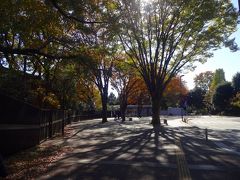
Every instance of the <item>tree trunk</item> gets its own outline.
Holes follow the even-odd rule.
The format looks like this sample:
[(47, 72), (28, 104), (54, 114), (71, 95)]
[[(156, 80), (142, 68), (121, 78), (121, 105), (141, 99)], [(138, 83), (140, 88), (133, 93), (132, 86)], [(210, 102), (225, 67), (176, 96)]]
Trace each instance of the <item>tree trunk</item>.
[(151, 122), (153, 126), (153, 127), (160, 126), (161, 122), (160, 124), (160, 98), (156, 97), (153, 96), (152, 99), (152, 122)]
[(102, 123), (108, 122), (107, 121), (107, 96), (106, 95), (102, 95)]

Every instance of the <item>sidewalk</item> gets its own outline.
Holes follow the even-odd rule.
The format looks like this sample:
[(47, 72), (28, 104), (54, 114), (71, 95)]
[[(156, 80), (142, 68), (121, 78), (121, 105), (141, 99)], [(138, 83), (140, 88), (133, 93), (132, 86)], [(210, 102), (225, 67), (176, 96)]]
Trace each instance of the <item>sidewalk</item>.
[(37, 179), (90, 179), (123, 179), (145, 179), (149, 180), (166, 179), (239, 179), (240, 175), (240, 157), (225, 151), (211, 141), (206, 141), (202, 135), (203, 129), (181, 122), (180, 118), (168, 119), (168, 125), (163, 128), (165, 130), (159, 133), (153, 130), (152, 126), (149, 118), (133, 118), (133, 121), (128, 121), (122, 123), (109, 118), (109, 122), (102, 124), (100, 119), (77, 122), (72, 123), (70, 127), (71, 133), (64, 138), (60, 137), (44, 142), (41, 146), (49, 147), (56, 146), (69, 149), (52, 163), (42, 177), (34, 177)]
[(59, 161), (53, 164), (46, 175), (39, 178), (42, 179), (64, 179), (68, 178), (77, 179), (177, 179), (178, 175), (176, 152), (179, 148), (175, 143), (174, 133), (173, 129), (165, 128), (165, 134), (155, 134), (148, 120), (139, 120), (138, 118), (134, 118), (132, 122), (127, 121), (123, 123), (118, 122), (111, 119), (108, 123), (102, 124), (100, 120), (87, 121), (76, 123), (72, 125), (76, 132), (75, 135), (70, 138), (66, 141), (66, 145), (70, 146), (74, 149), (71, 153), (66, 155)]
[[(205, 136), (205, 128), (200, 128), (195, 125), (197, 124), (188, 123), (184, 123), (180, 120), (174, 122), (169, 125), (175, 127), (176, 131), (176, 135), (180, 137), (183, 148), (190, 172), (192, 179), (236, 179), (240, 179), (240, 155), (227, 151), (223, 147), (218, 146), (216, 142), (226, 142), (222, 139), (217, 139), (219, 140), (208, 138), (208, 141), (206, 141)], [(221, 131), (214, 131), (215, 133), (220, 134), (223, 132)]]

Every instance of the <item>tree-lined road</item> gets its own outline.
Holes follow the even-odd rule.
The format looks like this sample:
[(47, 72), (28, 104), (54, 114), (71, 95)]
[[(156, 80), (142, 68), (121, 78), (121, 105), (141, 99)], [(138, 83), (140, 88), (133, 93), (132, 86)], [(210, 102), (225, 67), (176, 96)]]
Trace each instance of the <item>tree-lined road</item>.
[[(131, 122), (127, 121), (123, 124), (110, 118), (109, 123), (101, 124), (99, 120), (95, 120), (75, 123), (71, 125), (75, 130), (75, 135), (63, 142), (66, 146), (70, 146), (74, 149), (72, 153), (66, 155), (60, 160), (52, 165), (46, 175), (39, 178), (41, 179), (51, 179), (55, 178), (62, 179), (66, 178), (79, 179), (175, 179), (179, 178), (196, 179), (239, 179), (240, 161), (239, 155), (219, 146), (219, 143), (225, 144), (228, 148), (228, 143), (234, 143), (222, 139), (206, 141), (203, 133), (205, 129), (196, 126), (197, 122), (203, 117), (196, 117), (190, 121), (190, 124), (183, 123), (180, 118), (174, 117), (168, 117), (168, 126), (164, 126), (164, 130), (159, 133), (149, 124), (150, 118), (134, 118)], [(213, 117), (206, 117), (206, 121), (214, 121)], [(226, 131), (221, 130), (214, 133), (222, 133)], [(192, 121), (196, 122), (194, 126), (190, 125)], [(232, 139), (234, 134), (238, 131), (232, 131)]]

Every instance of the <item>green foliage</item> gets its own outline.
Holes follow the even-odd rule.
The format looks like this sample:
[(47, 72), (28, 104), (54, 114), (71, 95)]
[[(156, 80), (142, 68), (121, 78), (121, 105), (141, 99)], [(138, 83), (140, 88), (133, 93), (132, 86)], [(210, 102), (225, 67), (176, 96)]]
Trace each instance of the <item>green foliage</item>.
[(32, 90), (30, 95), (31, 95), (32, 104), (41, 108), (48, 109), (59, 109), (60, 107), (60, 103), (57, 97), (54, 93), (48, 92), (44, 88), (40, 87), (35, 90)]
[(20, 1), (7, 1), (1, 2), (0, 13), (1, 18), (0, 21), (1, 26), (0, 31), (0, 41), (3, 46), (10, 49), (22, 49), (26, 48), (31, 49), (35, 49), (45, 53), (56, 52), (62, 52), (57, 49), (56, 45), (52, 39), (63, 37), (65, 29), (64, 27), (67, 23), (61, 20), (59, 15), (56, 11), (49, 8), (45, 5), (44, 1), (40, 1), (34, 0), (30, 1), (26, 0)]
[(226, 82), (225, 78), (225, 74), (223, 69), (216, 69), (215, 73), (214, 74), (213, 79), (212, 79), (209, 91), (208, 90), (205, 97), (206, 105), (208, 106), (212, 104), (213, 102), (212, 103), (213, 99), (213, 96), (215, 92), (217, 87), (222, 84)]
[(210, 86), (212, 82), (214, 75), (214, 73), (210, 71), (206, 71), (206, 72), (201, 73), (194, 78), (194, 80), (195, 88), (199, 88), (206, 92), (210, 89)]
[(234, 98), (232, 100), (231, 105), (239, 109), (240, 111), (240, 92), (238, 92)]
[[(74, 108), (81, 102), (90, 102), (97, 107), (94, 103), (99, 104), (99, 93), (95, 91), (97, 86), (106, 106), (109, 82), (109, 78), (113, 75), (112, 70), (116, 59), (123, 60), (115, 70), (121, 70), (123, 79), (133, 72), (132, 65), (129, 69), (129, 59), (147, 85), (147, 89), (152, 96), (152, 101), (161, 97), (171, 78), (177, 74), (184, 68), (192, 69), (194, 61), (205, 62), (212, 54), (211, 50), (219, 48), (223, 42), (227, 42), (229, 35), (236, 29), (236, 13), (230, 1), (199, 1), (195, 0), (187, 1), (175, 1), (155, 0), (139, 4), (141, 1), (90, 0), (86, 1), (47, 0), (43, 1), (35, 0), (11, 1), (1, 1), (0, 14), (0, 66), (8, 67), (13, 74), (1, 74), (0, 85), (2, 89), (23, 99), (37, 104), (41, 107), (58, 108), (60, 104), (62, 108)], [(95, 88), (88, 96), (83, 92), (84, 100), (80, 100), (77, 91), (77, 84), (85, 78), (97, 84)], [(123, 58), (118, 36), (129, 58)], [(82, 69), (77, 69), (75, 62), (83, 63)], [(66, 62), (62, 56), (70, 58)], [(89, 90), (92, 86), (88, 88), (83, 88), (85, 92)], [(89, 96), (98, 100), (89, 100)], [(232, 39), (228, 44), (235, 44)], [(80, 83), (84, 85), (90, 85), (87, 83)], [(87, 73), (83, 77), (83, 71)]]
[(217, 69), (214, 74), (213, 79), (211, 85), (211, 89), (214, 90), (215, 90), (216, 87), (221, 84), (226, 82), (225, 77), (225, 73), (223, 69)]
[(192, 90), (188, 93), (187, 98), (187, 103), (189, 107), (193, 110), (198, 111), (203, 111), (206, 107), (204, 101), (205, 96), (206, 92), (202, 89), (200, 88), (196, 88)]
[(219, 112), (225, 111), (229, 109), (230, 105), (231, 99), (233, 96), (234, 91), (232, 85), (231, 87), (231, 83), (226, 83), (218, 86), (217, 87), (214, 94), (213, 93), (213, 97), (212, 101), (215, 109)]
[(77, 91), (76, 93), (77, 84), (79, 77), (77, 73), (76, 67), (75, 63), (74, 63), (70, 61), (64, 61), (57, 64), (53, 72), (54, 72), (51, 81), (53, 91), (57, 96), (61, 104), (61, 108), (65, 109), (72, 108), (70, 109), (75, 109), (78, 105), (79, 104), (79, 100), (77, 97)]
[(111, 105), (116, 105), (117, 103), (117, 98), (114, 93), (111, 92), (108, 97), (108, 104)]
[(240, 73), (236, 73), (233, 78), (232, 80), (232, 84), (235, 92), (238, 93), (236, 92), (240, 92)]
[(86, 77), (85, 74), (79, 74), (79, 77), (77, 85), (77, 96), (80, 101), (81, 107), (83, 111), (100, 111), (101, 109), (101, 97), (99, 92), (97, 88), (94, 83), (94, 82), (90, 81), (92, 80)]

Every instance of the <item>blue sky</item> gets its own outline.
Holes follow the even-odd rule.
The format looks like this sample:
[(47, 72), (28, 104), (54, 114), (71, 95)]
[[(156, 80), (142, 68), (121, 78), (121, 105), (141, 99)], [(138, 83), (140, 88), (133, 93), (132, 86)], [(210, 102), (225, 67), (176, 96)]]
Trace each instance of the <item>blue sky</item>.
[[(240, 51), (235, 52), (231, 52), (229, 49), (222, 47), (221, 49), (214, 52), (214, 57), (210, 58), (206, 63), (202, 64), (197, 64), (196, 63), (197, 67), (193, 72), (190, 72), (184, 75), (183, 79), (186, 83), (187, 87), (190, 89), (194, 88), (194, 85), (193, 78), (198, 74), (209, 70), (214, 72), (216, 69), (220, 68), (224, 69), (225, 73), (225, 76), (227, 81), (231, 81), (233, 76), (238, 72), (240, 72)], [(236, 41), (240, 47), (240, 23), (238, 26), (238, 30), (233, 35), (236, 39)], [(238, 7), (237, 2), (239, 0), (232, 0), (232, 1), (236, 7)]]

